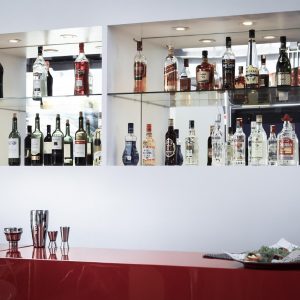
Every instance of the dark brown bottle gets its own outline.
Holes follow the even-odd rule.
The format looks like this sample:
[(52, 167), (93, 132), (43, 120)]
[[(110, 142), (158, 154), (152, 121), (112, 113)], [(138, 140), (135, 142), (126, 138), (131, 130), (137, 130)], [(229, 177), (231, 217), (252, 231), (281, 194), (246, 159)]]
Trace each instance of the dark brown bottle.
[(174, 130), (174, 124), (173, 119), (169, 119), (169, 123), (168, 130), (165, 136), (165, 165), (176, 165), (176, 134)]
[(3, 78), (4, 70), (2, 65), (0, 62), (0, 98), (3, 98)]
[(214, 70), (213, 65), (209, 64), (208, 61), (208, 51), (204, 50), (202, 52), (202, 63), (196, 67), (196, 76), (197, 86), (197, 90), (213, 90), (214, 86), (213, 87)]
[(27, 127), (27, 135), (24, 140), (24, 165), (27, 166), (31, 166), (31, 141), (32, 127), (33, 126), (29, 125)]

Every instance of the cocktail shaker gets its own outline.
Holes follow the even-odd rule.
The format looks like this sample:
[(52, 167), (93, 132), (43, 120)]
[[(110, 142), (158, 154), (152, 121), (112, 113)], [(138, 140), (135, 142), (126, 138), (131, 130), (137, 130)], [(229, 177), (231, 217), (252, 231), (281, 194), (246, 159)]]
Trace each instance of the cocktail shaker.
[(48, 226), (48, 218), (49, 214), (48, 210), (32, 210), (31, 213), (31, 228), (33, 243), (34, 248), (41, 248), (45, 247), (46, 243), (47, 230)]

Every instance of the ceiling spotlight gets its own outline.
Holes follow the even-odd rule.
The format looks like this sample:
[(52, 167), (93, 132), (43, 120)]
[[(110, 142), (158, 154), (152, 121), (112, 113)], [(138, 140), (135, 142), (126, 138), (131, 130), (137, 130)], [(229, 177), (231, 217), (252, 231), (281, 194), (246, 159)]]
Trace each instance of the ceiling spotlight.
[(75, 38), (78, 36), (74, 34), (61, 34), (60, 36), (63, 38)]
[(185, 26), (179, 26), (171, 28), (177, 31), (185, 31), (189, 29), (189, 27)]
[(270, 40), (271, 39), (275, 39), (275, 36), (271, 35), (267, 35), (269, 36), (264, 36), (264, 39)]
[(9, 39), (9, 43), (18, 43), (22, 41), (19, 39)]
[(253, 25), (253, 22), (251, 21), (244, 21), (242, 24), (245, 26), (249, 26)]
[(216, 40), (212, 39), (200, 39), (199, 42), (205, 43), (209, 43), (216, 42)]

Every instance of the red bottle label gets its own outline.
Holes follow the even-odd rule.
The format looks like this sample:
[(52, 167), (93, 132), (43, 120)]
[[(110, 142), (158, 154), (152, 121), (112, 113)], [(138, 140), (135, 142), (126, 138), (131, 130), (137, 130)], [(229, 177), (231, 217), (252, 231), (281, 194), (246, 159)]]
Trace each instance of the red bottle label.
[(291, 158), (294, 154), (294, 143), (292, 139), (288, 138), (284, 138), (279, 141), (279, 154), (283, 156), (291, 156)]
[(88, 95), (89, 93), (89, 66), (88, 62), (76, 62), (75, 65), (75, 95)]

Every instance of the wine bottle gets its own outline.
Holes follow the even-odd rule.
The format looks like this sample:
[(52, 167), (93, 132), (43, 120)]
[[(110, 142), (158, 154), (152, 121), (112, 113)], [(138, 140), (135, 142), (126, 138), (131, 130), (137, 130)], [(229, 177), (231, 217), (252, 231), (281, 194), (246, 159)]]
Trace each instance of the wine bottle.
[(51, 129), (51, 125), (47, 125), (47, 133), (44, 139), (44, 165), (47, 166), (51, 166), (52, 164), (52, 144)]
[(147, 61), (145, 57), (142, 52), (142, 41), (136, 41), (137, 45), (137, 52), (134, 59), (134, 92), (141, 93), (146, 91), (146, 79), (147, 65)]
[(95, 132), (93, 144), (93, 165), (95, 166), (99, 166), (101, 165), (102, 153), (101, 133), (101, 129), (99, 128), (97, 128)]
[(38, 56), (33, 65), (33, 100), (37, 100), (41, 101), (43, 96), (47, 96), (47, 69), (45, 61), (43, 57), (43, 47), (39, 45), (38, 50)]
[(39, 113), (37, 113), (35, 119), (35, 129), (33, 133), (32, 132), (31, 143), (31, 162), (32, 166), (38, 166), (43, 165), (43, 134), (40, 130), (40, 122)]
[(89, 95), (89, 61), (86, 57), (84, 51), (84, 43), (79, 43), (79, 54), (75, 61), (75, 83), (74, 94), (77, 95)]
[(280, 40), (281, 44), (280, 51), (280, 55), (277, 62), (276, 67), (276, 84), (278, 88), (287, 88), (291, 86), (291, 66), (289, 58), (286, 51), (286, 37), (281, 35)]
[(93, 164), (93, 135), (91, 133), (90, 127), (90, 123), (89, 119), (86, 119), (86, 124), (87, 142), (87, 152), (86, 157), (87, 165), (92, 166)]
[(27, 166), (31, 166), (31, 143), (32, 127), (33, 126), (29, 125), (27, 127), (27, 135), (24, 140), (24, 165)]
[(132, 123), (128, 123), (128, 134), (125, 138), (125, 146), (122, 157), (123, 164), (126, 166), (134, 166), (138, 164), (139, 160), (139, 154), (137, 150), (136, 144), (137, 138), (134, 134), (134, 124)]
[(253, 89), (254, 88), (258, 88), (259, 84), (259, 78), (258, 59), (256, 46), (255, 37), (255, 30), (251, 29), (253, 30), (249, 30), (249, 37), (248, 48), (247, 57), (246, 78), (246, 87), (249, 88)]
[(70, 127), (69, 120), (66, 120), (66, 133), (64, 137), (64, 166), (73, 166), (73, 139), (71, 135), (70, 134)]
[(174, 123), (173, 119), (169, 119), (168, 123), (168, 130), (165, 136), (165, 165), (176, 165), (176, 134), (174, 130)]
[(9, 166), (20, 166), (21, 158), (20, 160), (21, 150), (21, 140), (20, 135), (17, 128), (17, 114), (15, 113), (13, 114), (12, 123), (12, 130), (10, 134), (9, 133), (8, 144), (8, 162)]
[(57, 114), (56, 119), (56, 128), (52, 135), (52, 164), (55, 166), (61, 166), (65, 163), (64, 162), (63, 145), (64, 137), (63, 133), (60, 128), (60, 116), (61, 115)]
[(86, 162), (87, 144), (87, 136), (86, 132), (83, 127), (84, 122), (83, 117), (83, 113), (79, 111), (79, 127), (75, 134), (75, 147), (74, 151), (75, 163), (76, 166), (86, 166)]

